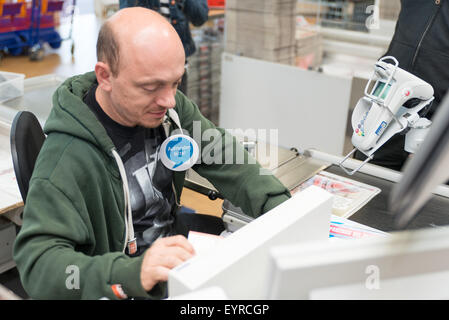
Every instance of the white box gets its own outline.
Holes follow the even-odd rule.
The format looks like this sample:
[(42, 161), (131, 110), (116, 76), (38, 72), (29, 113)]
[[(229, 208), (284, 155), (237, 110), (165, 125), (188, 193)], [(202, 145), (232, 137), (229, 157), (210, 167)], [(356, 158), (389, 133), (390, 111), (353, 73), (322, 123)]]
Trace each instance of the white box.
[(433, 299), (445, 299), (449, 297), (447, 286), (449, 279), (449, 262), (447, 258), (449, 251), (449, 228), (445, 227), (393, 232), (387, 237), (334, 242), (330, 245), (322, 244), (312, 244), (308, 246), (300, 244), (278, 246), (271, 249), (270, 254), (271, 259), (269, 269), (272, 275), (272, 283), (268, 290), (270, 299), (306, 299), (310, 298), (319, 299), (350, 299), (425, 299), (429, 297)]
[(326, 191), (315, 186), (311, 186), (302, 192), (295, 195), (291, 198), (238, 230), (218, 243), (214, 249), (202, 254), (198, 254), (170, 271), (168, 283), (169, 295), (175, 296), (210, 287), (217, 286), (223, 289), (229, 299), (265, 299), (269, 282), (269, 250), (272, 246), (290, 243), (309, 243), (317, 241), (328, 243), (329, 235), (329, 222), (333, 196)]

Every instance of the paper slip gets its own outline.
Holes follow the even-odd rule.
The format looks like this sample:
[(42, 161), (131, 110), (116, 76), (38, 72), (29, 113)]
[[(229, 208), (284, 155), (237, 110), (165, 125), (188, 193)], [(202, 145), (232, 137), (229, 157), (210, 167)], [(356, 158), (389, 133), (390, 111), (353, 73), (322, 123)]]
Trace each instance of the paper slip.
[(378, 236), (388, 236), (388, 233), (355, 222), (335, 215), (331, 216), (329, 237), (332, 239), (334, 238), (343, 239), (355, 239), (368, 238)]
[(350, 179), (327, 172), (323, 171), (303, 183), (291, 191), (292, 196), (295, 192), (299, 192), (311, 185), (318, 186), (331, 193), (334, 195), (334, 201), (333, 203), (332, 214), (345, 218), (350, 216), (362, 207), (381, 191), (379, 188)]
[(188, 235), (188, 240), (192, 245), (193, 246), (196, 253), (196, 254), (200, 254), (206, 252), (215, 246), (221, 241), (225, 238), (224, 237), (211, 234), (203, 233), (202, 232), (190, 231)]

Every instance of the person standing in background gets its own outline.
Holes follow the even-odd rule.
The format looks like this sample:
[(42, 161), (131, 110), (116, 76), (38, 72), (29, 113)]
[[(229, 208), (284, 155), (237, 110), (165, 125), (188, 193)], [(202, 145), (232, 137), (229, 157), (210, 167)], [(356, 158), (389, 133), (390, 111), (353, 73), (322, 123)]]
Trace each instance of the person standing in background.
[[(189, 23), (191, 23), (195, 26), (202, 26), (208, 19), (209, 8), (208, 7), (207, 0), (119, 0), (120, 9), (131, 7), (139, 6), (151, 9), (158, 12), (168, 20), (173, 26), (181, 39), (184, 47), (186, 59), (186, 70), (188, 65), (188, 58), (195, 53), (196, 49), (190, 30)], [(187, 72), (185, 73), (178, 89), (186, 95), (187, 83)]]
[[(433, 87), (435, 100), (431, 106), (419, 114), (429, 119), (432, 118), (442, 99), (445, 95), (449, 86), (449, 43), (449, 0), (401, 0), (401, 9), (392, 40), (387, 51), (384, 56), (394, 56), (399, 62), (399, 67), (415, 75), (428, 83)], [(405, 134), (397, 134), (384, 144), (375, 154), (370, 163), (400, 171), (408, 158), (410, 154), (404, 150)], [(355, 159), (365, 160), (366, 156), (357, 150)]]

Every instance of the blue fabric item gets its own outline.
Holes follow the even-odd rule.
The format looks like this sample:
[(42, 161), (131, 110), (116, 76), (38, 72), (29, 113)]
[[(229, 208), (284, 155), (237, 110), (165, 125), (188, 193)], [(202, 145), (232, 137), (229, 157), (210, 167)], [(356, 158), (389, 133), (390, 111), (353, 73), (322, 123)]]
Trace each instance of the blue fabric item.
[(178, 211), (178, 213), (187, 214), (187, 213), (191, 214), (192, 213), (196, 213), (196, 211), (195, 210), (188, 207), (182, 206), (181, 206)]
[[(193, 41), (189, 26), (189, 22), (196, 26), (200, 26), (208, 20), (208, 14), (209, 10), (207, 0), (170, 0), (169, 4), (170, 14), (170, 19), (173, 26), (179, 35), (184, 46), (186, 58), (192, 55), (196, 49), (194, 41)], [(160, 4), (160, 0), (119, 0), (120, 9), (129, 7), (142, 6), (159, 12)]]

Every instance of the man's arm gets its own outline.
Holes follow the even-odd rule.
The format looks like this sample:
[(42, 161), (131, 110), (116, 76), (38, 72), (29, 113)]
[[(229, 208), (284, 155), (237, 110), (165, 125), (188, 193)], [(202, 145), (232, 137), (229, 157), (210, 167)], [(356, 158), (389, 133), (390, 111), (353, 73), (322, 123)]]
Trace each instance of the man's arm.
[[(183, 95), (178, 93), (176, 110), (180, 117), (182, 126), (193, 136), (193, 122), (201, 127), (202, 136), (201, 147), (202, 156), (201, 164), (194, 165), (193, 169), (213, 184), (225, 198), (231, 201), (234, 205), (239, 207), (248, 215), (255, 217), (270, 210), (291, 197), (290, 192), (274, 175), (261, 174), (261, 167), (241, 145), (236, 139), (223, 129), (217, 127), (211, 122), (202, 116), (197, 106)], [(239, 155), (243, 155), (243, 161), (239, 160)], [(211, 153), (216, 153), (211, 157)]]
[(46, 179), (35, 179), (27, 197), (27, 204), (24, 214), (24, 223), (14, 245), (14, 257), (20, 273), (22, 283), (29, 296), (34, 299), (99, 299), (103, 297), (114, 299), (129, 297), (141, 297), (159, 299), (165, 296), (165, 285), (160, 283), (168, 279), (168, 271), (193, 255), (193, 249), (184, 237), (172, 237), (159, 240), (141, 256), (132, 258), (121, 252), (108, 252), (100, 254), (81, 252), (82, 248), (90, 248), (83, 251), (95, 251), (95, 241), (92, 237), (91, 222), (82, 217), (72, 201), (58, 188)]
[(98, 299), (104, 297), (112, 299), (116, 299), (112, 286), (121, 284), (129, 296), (147, 296), (140, 283), (140, 270), (142, 258), (131, 258), (120, 252), (112, 252), (101, 255), (91, 256), (81, 252), (83, 247), (95, 248), (88, 229), (93, 227), (89, 221), (84, 221), (72, 201), (48, 180), (44, 179), (34, 179), (27, 198), (27, 204), (25, 208), (23, 225), (14, 245), (14, 257), (20, 273), (22, 284), (32, 299)]

